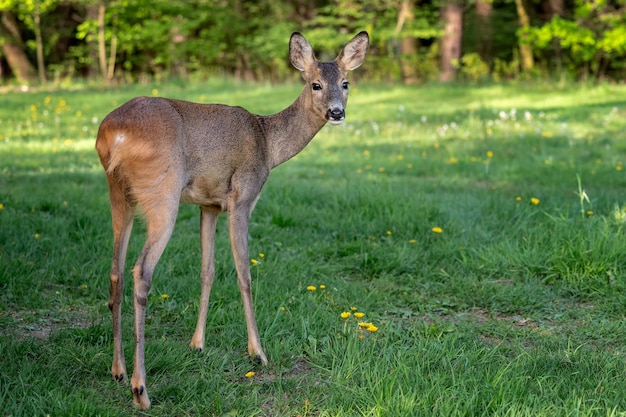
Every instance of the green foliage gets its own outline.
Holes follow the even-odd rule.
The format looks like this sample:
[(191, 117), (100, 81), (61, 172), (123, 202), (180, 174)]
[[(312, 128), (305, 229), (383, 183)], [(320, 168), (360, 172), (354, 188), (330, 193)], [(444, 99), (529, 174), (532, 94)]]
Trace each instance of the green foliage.
[(483, 80), (486, 80), (490, 73), (489, 67), (481, 58), (477, 53), (472, 53), (466, 54), (461, 58), (461, 72), (467, 81), (475, 82)]
[[(371, 46), (367, 63), (360, 75), (383, 82), (399, 80), (408, 72), (401, 70), (401, 63), (416, 67), (414, 76), (424, 82), (438, 79), (441, 55), (438, 49), (444, 26), (439, 2), (413, 2), (412, 17), (404, 20), (400, 17), (403, 1), (367, 0), (363, 1), (341, 0), (298, 3), (266, 0), (251, 2), (236, 0), (213, 1), (201, 0), (175, 1), (117, 0), (105, 1), (104, 51), (99, 51), (97, 12), (98, 2), (90, 1), (27, 0), (1, 0), (0, 9), (11, 12), (17, 17), (27, 56), (34, 62), (36, 46), (34, 31), (34, 16), (37, 9), (41, 15), (44, 63), (57, 82), (85, 75), (99, 74), (99, 57), (104, 56), (114, 64), (116, 81), (161, 80), (168, 78), (193, 79), (215, 75), (233, 75), (240, 79), (280, 81), (294, 78), (287, 57), (287, 40), (292, 31), (303, 31), (315, 47), (319, 58), (332, 59), (340, 46), (354, 33), (366, 29), (371, 35)], [(477, 17), (476, 2), (469, 2), (464, 6), (462, 50), (466, 63), (459, 63), (462, 77), (471, 81), (489, 78), (496, 81), (520, 76), (519, 42), (532, 45), (536, 68), (524, 72), (525, 77), (558, 75), (573, 79), (590, 77), (620, 80), (626, 73), (626, 21), (623, 11), (623, 1), (576, 1), (565, 4), (565, 14), (545, 21), (546, 2), (530, 2), (527, 9), (533, 25), (520, 31), (515, 3), (508, 0), (492, 1), (490, 16)], [(408, 54), (403, 52), (402, 41), (411, 37), (415, 46)]]

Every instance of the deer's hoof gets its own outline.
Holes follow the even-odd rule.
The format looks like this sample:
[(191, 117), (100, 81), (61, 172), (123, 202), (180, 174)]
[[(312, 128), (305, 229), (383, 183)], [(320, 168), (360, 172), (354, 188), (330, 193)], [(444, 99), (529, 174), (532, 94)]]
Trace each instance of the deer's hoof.
[(121, 383), (122, 383), (126, 380), (126, 376), (125, 373), (121, 373), (119, 374), (113, 374), (113, 379), (118, 382)]
[(143, 385), (133, 388), (132, 389), (133, 400), (136, 407), (140, 409), (145, 410), (150, 407), (150, 400), (144, 386)]

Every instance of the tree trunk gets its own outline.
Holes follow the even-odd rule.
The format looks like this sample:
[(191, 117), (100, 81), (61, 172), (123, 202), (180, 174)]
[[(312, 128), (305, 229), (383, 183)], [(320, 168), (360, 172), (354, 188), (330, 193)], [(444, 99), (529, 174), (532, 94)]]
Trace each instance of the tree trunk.
[[(548, 6), (549, 20), (550, 20), (557, 16), (560, 17), (564, 17), (565, 13), (564, 0), (548, 0)], [(553, 41), (554, 55), (558, 72), (561, 77), (563, 76), (562, 63), (562, 50), (560, 42), (560, 39), (555, 38)]]
[(24, 48), (23, 42), (20, 35), (16, 19), (11, 11), (3, 11), (0, 20), (0, 47), (5, 58), (14, 75), (19, 82), (34, 82), (37, 78), (35, 68), (29, 60)]
[(46, 79), (46, 75), (44, 58), (43, 49), (43, 42), (41, 30), (41, 23), (40, 6), (38, 1), (35, 1), (33, 13), (34, 29), (36, 41), (36, 48), (37, 64), (39, 79), (41, 84), (45, 84), (47, 80)]
[(107, 66), (106, 52), (105, 33), (105, 19), (106, 7), (104, 1), (100, 0), (98, 6), (98, 51), (100, 72), (104, 80), (108, 80), (107, 73), (108, 75)]
[(476, 0), (476, 10), (477, 48), (478, 53), (484, 62), (491, 62), (491, 55), (493, 31), (492, 22), (491, 20), (493, 7), (493, 0)]
[(533, 56), (532, 47), (529, 43), (525, 42), (526, 35), (523, 33), (524, 29), (530, 28), (530, 18), (523, 0), (516, 0), (516, 5), (520, 27), (522, 28), (522, 34), (521, 34), (519, 46), (522, 66), (522, 70), (528, 70), (534, 68), (534, 60)]
[(441, 69), (440, 80), (444, 82), (454, 81), (461, 54), (463, 11), (461, 5), (453, 1), (450, 1), (444, 5), (441, 16), (444, 23), (444, 34), (441, 41)]
[[(417, 84), (420, 80), (416, 66), (416, 60), (418, 49), (418, 40), (412, 36), (403, 36), (400, 40), (399, 46), (400, 52), (400, 66), (403, 83), (407, 85)], [(399, 9), (397, 23), (395, 30), (394, 37), (397, 40), (405, 24), (414, 21), (415, 17), (413, 11), (413, 0), (403, 0)]]

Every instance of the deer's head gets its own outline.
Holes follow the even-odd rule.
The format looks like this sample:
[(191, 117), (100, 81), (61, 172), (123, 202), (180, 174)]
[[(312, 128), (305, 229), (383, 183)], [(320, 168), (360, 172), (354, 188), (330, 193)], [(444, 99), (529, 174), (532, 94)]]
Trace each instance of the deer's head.
[(293, 66), (301, 72), (306, 84), (305, 89), (309, 89), (307, 96), (310, 100), (309, 105), (315, 114), (332, 124), (341, 124), (345, 118), (345, 109), (347, 101), (349, 84), (346, 78), (347, 72), (357, 68), (363, 63), (369, 46), (369, 34), (364, 31), (358, 34), (346, 44), (335, 60), (330, 62), (319, 62), (315, 57), (313, 49), (304, 36), (297, 32), (293, 33), (290, 39), (290, 60)]

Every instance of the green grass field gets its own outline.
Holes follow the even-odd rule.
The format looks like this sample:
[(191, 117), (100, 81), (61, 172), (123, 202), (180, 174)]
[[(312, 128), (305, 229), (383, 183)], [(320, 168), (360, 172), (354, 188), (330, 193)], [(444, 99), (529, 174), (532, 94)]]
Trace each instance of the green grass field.
[[(217, 275), (209, 311), (206, 351), (198, 355), (187, 347), (196, 322), (199, 298), (199, 209), (182, 205), (174, 234), (156, 270), (148, 306), (146, 364), (152, 407), (146, 412), (134, 411), (129, 387), (111, 380), (112, 326), (107, 305), (112, 244), (106, 180), (93, 146), (99, 123), (108, 112), (135, 95), (160, 95), (197, 101), (236, 104), (265, 115), (292, 103), (302, 86), (247, 85), (215, 80), (206, 84), (145, 86), (2, 94), (0, 106), (0, 416), (390, 416), (626, 416), (626, 238), (626, 87), (622, 85), (580, 86), (428, 86), (412, 88), (353, 84), (344, 126), (326, 126), (300, 155), (274, 170), (252, 216), (250, 234), (256, 316), (270, 366), (260, 367), (246, 355), (246, 331), (225, 222), (218, 224)], [(132, 278), (127, 272), (124, 323), (126, 358), (132, 364)], [(129, 270), (143, 244), (143, 225), (136, 223), (128, 259)]]

